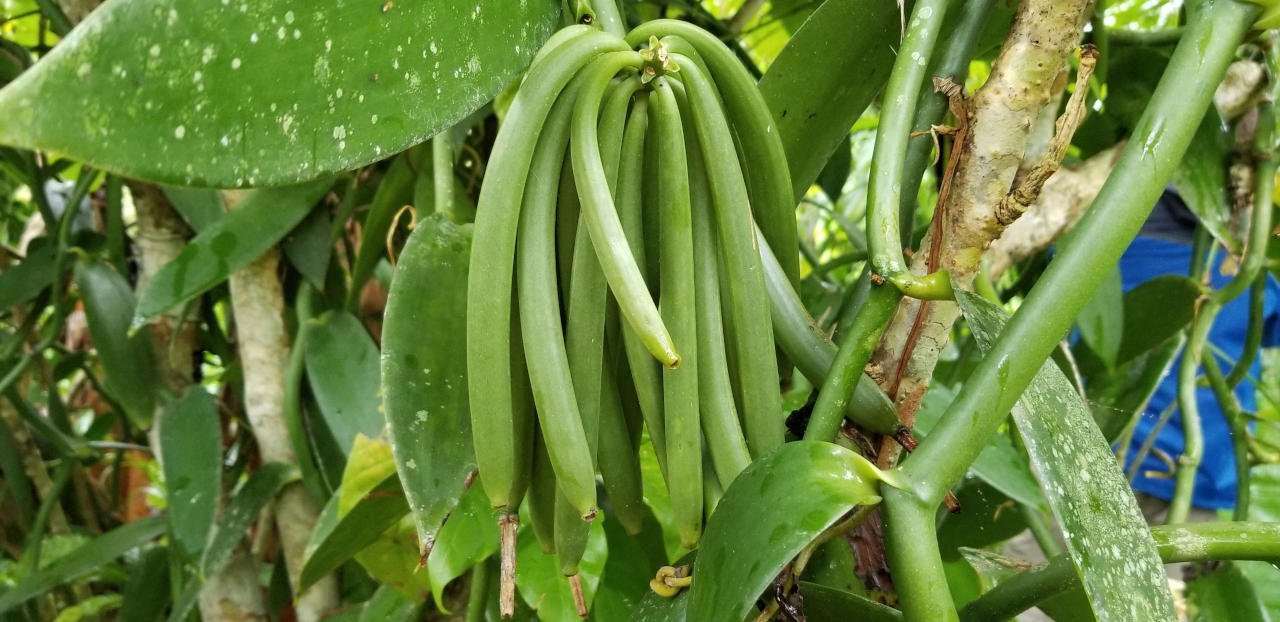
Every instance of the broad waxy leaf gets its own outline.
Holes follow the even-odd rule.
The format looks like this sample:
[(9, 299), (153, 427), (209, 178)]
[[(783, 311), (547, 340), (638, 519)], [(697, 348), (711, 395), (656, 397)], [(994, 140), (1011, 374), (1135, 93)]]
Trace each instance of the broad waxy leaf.
[(165, 518), (157, 516), (130, 523), (96, 537), (54, 562), (25, 577), (15, 585), (0, 594), (0, 613), (6, 612), (34, 597), (48, 592), (58, 586), (75, 580), (114, 560), (130, 550), (142, 545), (163, 533), (165, 526)]
[[(362, 435), (357, 435), (343, 474), (341, 486), (335, 495), (338, 500), (338, 518), (343, 519), (361, 505), (385, 495), (399, 498), (395, 507), (389, 508), (382, 517), (397, 513), (402, 517), (387, 528), (378, 531), (373, 523), (364, 526), (376, 536), (361, 547), (350, 547), (355, 553), (355, 558), (373, 578), (396, 589), (407, 598), (416, 601), (424, 600), (428, 592), (428, 576), (420, 570), (419, 548), (401, 491), (387, 482), (396, 475), (390, 446), (383, 440), (372, 440)], [(384, 485), (390, 490), (381, 490)]]
[(1090, 300), (1080, 312), (1077, 319), (1082, 338), (1109, 368), (1114, 368), (1119, 354), (1124, 328), (1124, 300), (1123, 285), (1118, 268), (1103, 282)]
[(161, 618), (169, 602), (170, 587), (169, 547), (155, 546), (144, 551), (137, 561), (128, 566), (129, 579), (122, 590), (123, 604), (118, 617), (119, 622), (152, 622)]
[(371, 598), (362, 605), (357, 622), (411, 622), (418, 619), (421, 603), (407, 599), (397, 591), (389, 586), (381, 586)]
[(612, 515), (606, 513), (603, 524), (608, 550), (608, 555), (593, 603), (592, 612), (598, 620), (627, 620), (649, 591), (648, 582), (666, 559), (653, 559), (654, 552), (661, 554), (662, 544), (656, 521), (651, 519), (645, 522), (645, 530), (634, 536), (628, 534), (622, 524)]
[(327, 210), (315, 210), (286, 237), (281, 246), (284, 253), (292, 265), (296, 267), (309, 284), (319, 290), (323, 290), (333, 248), (330, 232), (332, 225), (331, 219)]
[(832, 154), (845, 139), (854, 123), (887, 81), (900, 35), (899, 7), (896, 3), (873, 0), (826, 0), (800, 27), (760, 81), (760, 89), (775, 119), (787, 156), (796, 197), (800, 197), (818, 177)]
[(235, 210), (203, 229), (176, 258), (160, 270), (139, 297), (136, 314), (137, 318), (146, 319), (192, 299), (228, 278), (231, 273), (249, 264), (268, 250), (302, 221), (332, 184), (331, 178), (294, 186), (249, 191)]
[(328, 428), (342, 451), (349, 455), (357, 434), (372, 438), (380, 437), (384, 426), (383, 418), (379, 412), (379, 355), (377, 347), (361, 322), (349, 313), (335, 310), (326, 313), (310, 327), (306, 343), (305, 358), (308, 382)]
[(1271, 618), (1258, 591), (1254, 585), (1235, 563), (1227, 562), (1211, 568), (1187, 584), (1188, 621), (1196, 622), (1270, 622)]
[(1125, 330), (1117, 357), (1117, 363), (1123, 363), (1165, 342), (1170, 337), (1184, 329), (1194, 317), (1195, 303), (1201, 292), (1199, 286), (1188, 277), (1171, 275), (1153, 278), (1126, 293), (1124, 303)]
[[(544, 553), (532, 533), (526, 529), (521, 531), (517, 553), (517, 588), (522, 599), (537, 612), (537, 619), (546, 622), (579, 622), (567, 580), (561, 573), (559, 564), (555, 555)], [(605, 536), (600, 520), (592, 522), (587, 545), (579, 566), (579, 573), (585, 599), (589, 606), (593, 601), (608, 554)], [(522, 519), (522, 524), (528, 523)]]
[(202, 188), (192, 188), (177, 186), (161, 186), (161, 190), (174, 208), (194, 231), (198, 233), (221, 220), (227, 213), (219, 191)]
[(1251, 467), (1249, 479), (1250, 492), (1249, 519), (1254, 521), (1275, 522), (1280, 522), (1280, 464), (1262, 464)]
[(153, 415), (155, 378), (154, 363), (146, 334), (140, 333), (130, 336), (129, 329), (135, 310), (133, 291), (126, 280), (108, 264), (99, 262), (80, 262), (76, 268), (76, 283), (84, 303), (88, 325), (105, 372), (104, 384), (125, 410), (125, 414), (135, 426), (144, 429), (149, 426)]
[(878, 503), (878, 472), (858, 454), (837, 445), (811, 441), (790, 442), (754, 462), (731, 483), (708, 522), (693, 569), (694, 581), (689, 591), (689, 619), (702, 621), (723, 620), (736, 622), (745, 618), (769, 583), (809, 542), (854, 507)]
[[(1016, 426), (1030, 457), (1033, 471), (1063, 532), (1066, 545), (1097, 620), (1168, 620), (1173, 618), (1172, 599), (1162, 563), (1147, 525), (1117, 461), (1081, 398), (1067, 378), (1052, 362), (1045, 362), (1012, 411)], [(1007, 318), (1001, 308), (976, 295), (957, 290), (957, 300), (980, 347), (988, 350), (1002, 329)]]
[[(972, 568), (981, 594), (989, 591), (1001, 583), (1022, 573), (1033, 570), (1033, 565), (986, 549), (962, 548), (960, 552), (964, 560)], [(1037, 607), (1056, 622), (1093, 622), (1093, 617), (1083, 593), (1077, 584), (1064, 591), (1037, 603)]]
[(218, 3), (201, 0), (111, 0), (95, 11), (49, 54), (0, 92), (0, 143), (58, 152), (126, 176), (191, 186), (231, 187), (284, 185), (366, 164), (428, 138), (481, 106), (523, 69), (559, 21), (560, 3), (553, 0), (434, 0), (430, 2), (317, 3), (299, 0)]
[(803, 598), (805, 619), (811, 622), (842, 622), (854, 619), (867, 622), (897, 622), (903, 619), (899, 611), (860, 595), (801, 580), (798, 585)]
[(26, 256), (23, 260), (0, 271), (0, 309), (8, 309), (16, 305), (25, 304), (37, 296), (54, 281), (55, 247), (48, 239), (38, 239), (30, 245)]
[(439, 531), (438, 538), (427, 559), (426, 571), (436, 605), (443, 610), (445, 605), (443, 592), (448, 583), (464, 574), (477, 564), (482, 562), (498, 551), (499, 537), (496, 519), (481, 486), (473, 485), (462, 498), (449, 519)]
[(200, 564), (202, 575), (206, 577), (216, 574), (228, 560), (237, 545), (257, 518), (260, 511), (287, 485), (298, 480), (296, 468), (291, 465), (273, 462), (264, 464), (231, 494), (231, 498), (211, 533)]
[(221, 490), (222, 449), (220, 419), (214, 399), (202, 386), (194, 385), (179, 399), (168, 405), (158, 422), (170, 530), (184, 554), (191, 558), (198, 558), (204, 547), (216, 513)]
[(375, 541), (386, 531), (408, 514), (408, 505), (400, 490), (400, 480), (392, 473), (364, 495), (346, 512), (340, 515), (339, 506), (342, 494), (332, 495), (322, 511), (313, 530), (305, 552), (305, 560), (300, 576), (300, 589), (305, 589), (334, 570)]
[[(970, 468), (972, 473), (1011, 499), (1036, 508), (1045, 508), (1045, 501), (1023, 455), (1005, 434), (996, 434)], [(915, 430), (921, 438), (927, 435), (943, 415), (956, 395), (953, 390), (939, 383), (929, 389), (918, 412)]]
[(1210, 107), (1199, 127), (1172, 181), (1174, 187), (1189, 209), (1198, 217), (1201, 224), (1231, 253), (1238, 253), (1241, 249), (1241, 242), (1232, 230), (1232, 208), (1227, 176), (1228, 156), (1231, 151), (1231, 139), (1225, 123), (1215, 107)]
[(401, 252), (384, 314), (381, 395), (394, 458), (411, 506), (421, 546), (430, 549), (444, 520), (463, 495), (466, 477), (475, 469), (466, 385), (465, 328), (466, 293), (470, 243), (470, 227), (453, 225), (441, 216), (422, 218)]

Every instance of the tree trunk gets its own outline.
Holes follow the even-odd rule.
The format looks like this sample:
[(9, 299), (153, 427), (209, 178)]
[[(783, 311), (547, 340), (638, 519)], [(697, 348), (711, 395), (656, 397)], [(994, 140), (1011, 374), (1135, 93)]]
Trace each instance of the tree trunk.
[[(231, 297), (244, 382), (245, 409), (263, 461), (297, 464), (283, 417), (285, 367), (289, 352), (283, 316), (284, 302), (282, 286), (277, 274), (280, 253), (274, 249), (230, 277)], [(295, 589), (297, 618), (302, 622), (318, 620), (338, 604), (336, 580), (328, 576), (301, 594), (296, 593), (306, 545), (319, 513), (317, 505), (299, 482), (286, 487), (280, 494), (275, 504), (276, 524), (290, 580)], [(225, 199), (232, 210), (240, 202), (240, 193), (228, 192)]]

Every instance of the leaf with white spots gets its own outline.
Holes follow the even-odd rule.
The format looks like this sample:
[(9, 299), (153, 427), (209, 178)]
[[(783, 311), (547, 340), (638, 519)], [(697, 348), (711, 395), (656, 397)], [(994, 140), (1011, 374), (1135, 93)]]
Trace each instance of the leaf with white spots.
[(110, 0), (90, 15), (37, 64), (0, 91), (0, 143), (57, 152), (122, 175), (189, 186), (235, 187), (284, 185), (367, 164), (426, 139), (481, 107), (522, 70), (558, 23), (561, 3), (554, 0), (468, 0), (325, 2), (289, 0)]
[(470, 236), (470, 225), (456, 226), (441, 215), (431, 215), (420, 221), (406, 243), (396, 267), (384, 317), (382, 363), (382, 401), (396, 466), (408, 498), (424, 553), (432, 547), (441, 526), (464, 492), (466, 479), (475, 468), (466, 384), (466, 328), (465, 315)]
[[(1013, 409), (1013, 418), (1031, 461), (1033, 472), (1061, 529), (1066, 545), (1097, 620), (1158, 621), (1175, 619), (1166, 575), (1154, 541), (1118, 463), (1084, 402), (1060, 369), (1051, 361), (1044, 364)], [(975, 295), (957, 289), (957, 300), (981, 349), (988, 350), (1006, 323), (1006, 313), (999, 307)]]

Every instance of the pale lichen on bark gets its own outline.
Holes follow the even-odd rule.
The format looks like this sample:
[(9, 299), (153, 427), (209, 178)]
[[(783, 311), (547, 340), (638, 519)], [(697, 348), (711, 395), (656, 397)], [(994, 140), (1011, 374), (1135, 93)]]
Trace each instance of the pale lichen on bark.
[[(282, 285), (278, 276), (279, 251), (274, 249), (230, 276), (230, 287), (233, 313), (236, 321), (236, 335), (244, 381), (244, 406), (263, 461), (297, 464), (284, 419), (284, 377), (289, 348), (284, 321), (284, 299)], [(275, 522), (291, 583), (296, 589), (305, 557), (305, 549), (320, 511), (317, 504), (299, 482), (283, 488), (275, 503)], [(338, 604), (336, 580), (330, 576), (319, 581), (301, 594), (296, 594), (295, 610), (299, 620), (305, 622), (321, 619)], [(235, 209), (245, 193), (229, 190), (224, 196), (229, 208)]]

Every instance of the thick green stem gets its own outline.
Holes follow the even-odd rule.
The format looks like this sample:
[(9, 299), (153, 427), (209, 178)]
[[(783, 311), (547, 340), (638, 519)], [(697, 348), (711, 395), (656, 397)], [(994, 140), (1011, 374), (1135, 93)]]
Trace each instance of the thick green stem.
[[(808, 380), (816, 385), (823, 383), (832, 367), (838, 350), (819, 330), (794, 289), (790, 285), (785, 274), (761, 234), (757, 233), (758, 246), (762, 259), (775, 337), (782, 350)], [(863, 374), (859, 377), (846, 411), (851, 420), (870, 431), (885, 434), (894, 434), (900, 426), (894, 405), (870, 377)]]
[(882, 111), (873, 155), (868, 192), (867, 229), (871, 263), (877, 273), (888, 278), (909, 274), (903, 258), (899, 218), (900, 199), (909, 134), (932, 52), (949, 4), (949, 0), (920, 0), (915, 6), (882, 100)]
[(1249, 316), (1243, 350), (1226, 377), (1226, 384), (1232, 388), (1236, 387), (1249, 373), (1260, 349), (1264, 334), (1266, 285), (1268, 277), (1264, 274), (1260, 274), (1255, 279), (1250, 289)]
[[(1135, 236), (1181, 160), (1222, 76), (1258, 9), (1232, 0), (1214, 0), (1206, 2), (1182, 43), (1178, 46), (1143, 116), (1092, 207), (1076, 227), (1076, 235), (1057, 254), (983, 361), (976, 367), (941, 422), (901, 468), (919, 485), (922, 497), (936, 504), (962, 477), (1079, 313)], [(1201, 85), (1191, 92), (1186, 84)]]
[(1237, 47), (1252, 24), (1259, 8), (1231, 0), (1208, 0), (1202, 6), (1185, 37), (1173, 53), (1168, 66), (1132, 136), (1089, 212), (1076, 227), (1076, 234), (1056, 256), (980, 364), (973, 371), (938, 426), (899, 469), (915, 484), (917, 499), (904, 500), (905, 492), (887, 493), (890, 564), (903, 595), (909, 620), (937, 619), (929, 615), (931, 608), (951, 606), (935, 540), (912, 535), (931, 514), (901, 511), (913, 505), (935, 508), (949, 489), (959, 482), (1039, 369), (1134, 238), (1180, 162)]
[(620, 37), (625, 36), (627, 30), (624, 17), (616, 0), (590, 0), (594, 12), (596, 24), (604, 31)]
[(896, 288), (882, 284), (872, 286), (866, 303), (848, 330), (841, 337), (840, 347), (820, 390), (816, 404), (805, 432), (805, 440), (831, 441), (839, 430), (845, 410), (853, 397), (856, 386), (862, 376), (863, 370), (879, 342), (880, 338), (896, 310), (903, 293)]
[[(1151, 529), (1158, 551), (1163, 563), (1195, 562), (1215, 560), (1254, 560), (1274, 562), (1280, 558), (1280, 524), (1252, 522), (1212, 522), (1173, 527), (1165, 526)], [(1045, 600), (1079, 586), (1079, 579), (1068, 556), (1055, 556), (1045, 567), (1018, 575), (1000, 584), (961, 610), (961, 619), (967, 622), (1008, 619)]]
[[(453, 195), (454, 185), (454, 152), (451, 128), (447, 128), (432, 138), (432, 161), (434, 200), (434, 208), (436, 213), (452, 216), (454, 199)], [(426, 206), (419, 206), (420, 210)]]
[(918, 490), (902, 490), (889, 486), (882, 486), (884, 519), (887, 525), (885, 547), (904, 617), (909, 622), (917, 621), (941, 622), (957, 620), (958, 616), (948, 586), (938, 544), (935, 518), (937, 503), (925, 500)]
[[(1206, 356), (1204, 350), (1214, 318), (1223, 306), (1241, 294), (1256, 281), (1265, 263), (1272, 222), (1274, 179), (1277, 164), (1273, 156), (1275, 116), (1272, 104), (1266, 104), (1261, 108), (1254, 143), (1256, 162), (1254, 196), (1249, 238), (1239, 270), (1228, 284), (1208, 296), (1197, 313), (1179, 372), (1178, 402), (1183, 416), (1184, 450), (1180, 458), (1168, 520), (1169, 525), (1186, 521), (1194, 492), (1195, 477), (1203, 452), (1203, 439), (1196, 397), (1196, 374), (1203, 358), (1207, 370), (1212, 369), (1210, 381), (1231, 427), (1244, 435), (1236, 434), (1237, 469), (1243, 469), (1244, 477), (1238, 483), (1238, 489), (1245, 494), (1244, 505), (1247, 512), (1247, 448), (1241, 445), (1247, 442), (1247, 429), (1238, 421), (1243, 419), (1232, 391), (1213, 359), (1212, 355)], [(1238, 502), (1237, 512), (1242, 511)]]
[(1179, 458), (1174, 489), (1167, 518), (1167, 524), (1185, 523), (1191, 504), (1195, 481), (1195, 476), (1203, 454), (1203, 437), (1197, 399), (1197, 377), (1209, 333), (1221, 306), (1211, 299), (1203, 302), (1195, 317), (1181, 361), (1177, 379), (1177, 399), (1182, 425), (1184, 445), (1182, 454)]
[[(930, 134), (933, 126), (941, 122), (947, 108), (947, 96), (937, 92), (931, 82), (921, 86), (912, 134), (921, 133), (909, 138), (905, 163), (899, 210), (901, 244), (908, 245), (915, 226), (914, 219), (917, 206), (917, 195), (925, 169), (930, 165), (934, 142)], [(930, 69), (930, 75), (948, 79), (963, 84), (977, 39), (986, 25), (994, 0), (971, 0), (963, 5), (963, 14), (949, 34), (946, 42)]]
[(1214, 356), (1207, 356), (1203, 362), (1206, 376), (1224, 417), (1228, 424), (1231, 434), (1236, 476), (1236, 500), (1232, 520), (1241, 521), (1248, 519), (1250, 500), (1250, 464), (1248, 446), (1249, 433), (1248, 420), (1233, 389), (1227, 382)]

